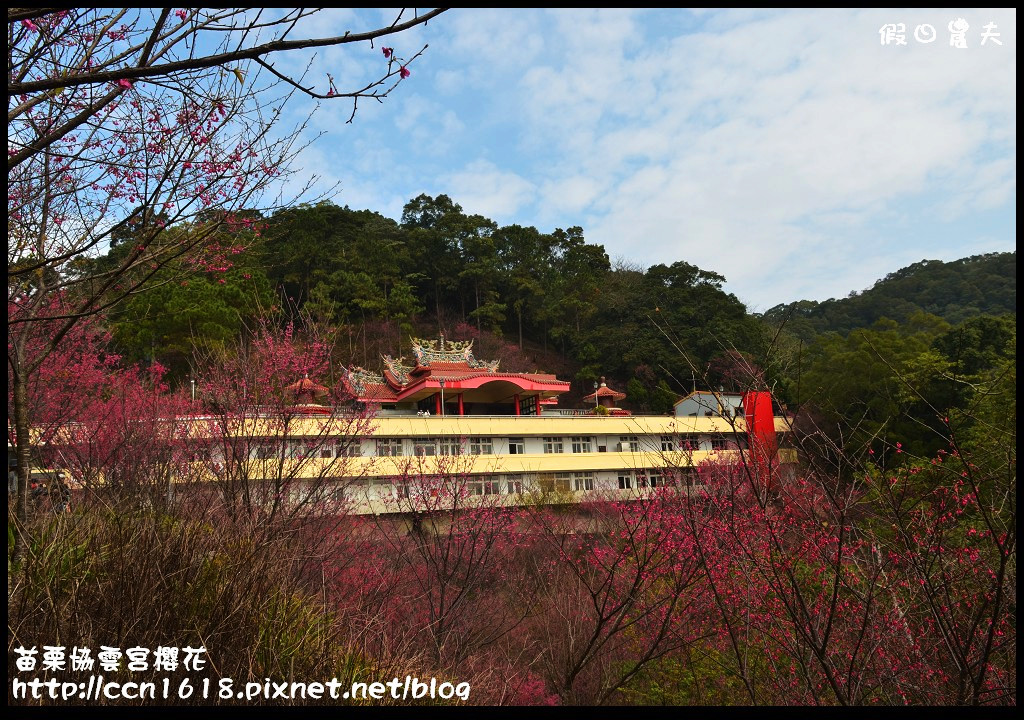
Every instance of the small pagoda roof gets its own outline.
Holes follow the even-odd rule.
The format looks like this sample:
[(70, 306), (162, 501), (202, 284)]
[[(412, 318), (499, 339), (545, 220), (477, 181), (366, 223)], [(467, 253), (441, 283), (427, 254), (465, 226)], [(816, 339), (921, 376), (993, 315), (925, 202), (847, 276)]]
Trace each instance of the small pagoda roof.
[(310, 380), (308, 374), (298, 381), (287, 386), (285, 390), (296, 395), (308, 394), (312, 396), (324, 396), (328, 394), (329, 389)]
[(604, 377), (602, 376), (599, 388), (594, 392), (583, 397), (583, 401), (593, 401), (599, 398), (610, 398), (614, 400), (621, 400), (626, 398), (626, 394), (612, 389), (607, 386)]

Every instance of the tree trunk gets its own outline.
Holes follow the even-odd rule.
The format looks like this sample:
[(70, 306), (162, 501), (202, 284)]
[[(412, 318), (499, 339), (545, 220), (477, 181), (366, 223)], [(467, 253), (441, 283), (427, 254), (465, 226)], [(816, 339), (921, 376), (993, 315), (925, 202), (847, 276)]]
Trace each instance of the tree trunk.
[(481, 320), (479, 311), (480, 307), (480, 301), (479, 284), (478, 281), (475, 285), (475, 295), (477, 322), (478, 336), (482, 333), (481, 324)]
[(520, 309), (518, 313), (518, 326), (519, 344), (519, 348), (522, 353), (523, 347), (522, 319), (522, 310)]
[(16, 357), (11, 364), (14, 402), (15, 438), (18, 467), (17, 475), (16, 514), (16, 522), (13, 534), (13, 544), (12, 559), (14, 563), (20, 563), (24, 556), (28, 514), (30, 459), (30, 431), (29, 424), (26, 381), (23, 373), (20, 355), (20, 348), (15, 348)]

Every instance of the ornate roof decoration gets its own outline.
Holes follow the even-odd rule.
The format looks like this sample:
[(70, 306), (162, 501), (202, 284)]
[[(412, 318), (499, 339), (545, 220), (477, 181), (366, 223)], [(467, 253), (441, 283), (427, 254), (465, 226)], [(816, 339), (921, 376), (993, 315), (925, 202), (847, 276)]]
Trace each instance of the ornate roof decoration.
[(345, 370), (348, 382), (356, 395), (364, 395), (366, 391), (366, 384), (384, 384), (384, 378), (381, 374), (370, 371), (358, 366), (349, 370)]
[(428, 367), (432, 362), (447, 363), (466, 363), (469, 367), (483, 369), (491, 373), (496, 372), (500, 361), (481, 361), (476, 359), (472, 351), (473, 340), (463, 341), (446, 341), (443, 334), (436, 340), (412, 338), (412, 348), (417, 364), (422, 367)]
[(405, 366), (402, 362), (405, 357), (394, 358), (389, 355), (382, 354), (382, 359), (388, 370), (398, 383), (405, 386), (409, 380), (409, 372), (415, 368), (409, 366)]
[(480, 361), (471, 357), (470, 363), (472, 367), (484, 369), (491, 373), (497, 372), (500, 360), (488, 361)]

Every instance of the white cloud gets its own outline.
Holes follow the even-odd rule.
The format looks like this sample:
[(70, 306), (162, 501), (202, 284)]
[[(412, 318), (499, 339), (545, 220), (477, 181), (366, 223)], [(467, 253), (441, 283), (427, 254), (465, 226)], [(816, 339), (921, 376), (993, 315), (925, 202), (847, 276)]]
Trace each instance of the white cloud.
[[(809, 264), (807, 289), (850, 283), (863, 275), (845, 270), (857, 253), (856, 241), (845, 231), (833, 247), (827, 229), (841, 212), (859, 230), (900, 200), (927, 192), (957, 192), (962, 209), (1004, 203), (1014, 186), (1012, 163), (980, 159), (976, 153), (987, 143), (1007, 137), (1014, 116), (1013, 57), (959, 56), (949, 47), (879, 47), (877, 29), (891, 13), (822, 11), (776, 14), (720, 32), (683, 36), (650, 54), (622, 57), (622, 42), (594, 43), (579, 55), (568, 54), (563, 67), (539, 66), (526, 73), (521, 88), (535, 100), (526, 113), (531, 132), (551, 136), (557, 171), (581, 166), (593, 187), (609, 187), (588, 208), (587, 238), (646, 262), (685, 259), (726, 274), (732, 286), (752, 282), (752, 297), (784, 299), (783, 281), (803, 265), (802, 254), (830, 257), (820, 270)], [(600, 36), (607, 24), (571, 12), (581, 38)], [(622, 112), (623, 106), (645, 106), (644, 115)], [(640, 78), (642, 92), (630, 94), (630, 82)], [(557, 204), (549, 200), (542, 206), (546, 217)], [(828, 280), (827, 275), (849, 273), (847, 280)], [(658, 87), (652, 100), (644, 79)], [(559, 188), (557, 178), (544, 187)]]
[[(455, 9), (437, 19), (420, 35), (432, 44), (409, 78), (383, 106), (361, 106), (356, 127), (338, 128), (348, 149), (325, 156), (325, 167), (344, 180), (349, 205), (356, 196), (374, 210), (399, 207), (420, 192), (449, 195), (469, 212), (547, 230), (582, 224), (588, 241), (602, 243), (608, 252), (648, 264), (684, 260), (727, 276), (729, 289), (763, 309), (782, 301), (845, 295), (898, 268), (892, 258), (919, 260), (941, 248), (921, 227), (944, 233), (944, 224), (969, 222), (976, 212), (1000, 212), (1008, 229), (1003, 249), (1013, 248), (1016, 132), (1016, 16), (1014, 10), (957, 10), (971, 25), (968, 50), (949, 48), (945, 26), (954, 10), (618, 10)], [(908, 25), (908, 46), (880, 46), (878, 28), (889, 21)], [(925, 21), (939, 29), (939, 40), (929, 46), (915, 42), (912, 28)], [(961, 240), (962, 256), (999, 248), (997, 239)], [(1004, 46), (978, 46), (983, 24), (996, 22)], [(679, 35), (673, 28), (687, 26), (697, 31)], [(355, 59), (372, 69), (371, 57)]]
[(477, 160), (460, 170), (442, 177), (441, 186), (450, 189), (438, 191), (434, 194), (448, 193), (464, 210), (468, 214), (480, 214), (502, 224), (514, 223), (517, 214), (524, 205), (533, 201), (537, 190), (533, 184), (514, 173), (502, 170), (489, 161)]

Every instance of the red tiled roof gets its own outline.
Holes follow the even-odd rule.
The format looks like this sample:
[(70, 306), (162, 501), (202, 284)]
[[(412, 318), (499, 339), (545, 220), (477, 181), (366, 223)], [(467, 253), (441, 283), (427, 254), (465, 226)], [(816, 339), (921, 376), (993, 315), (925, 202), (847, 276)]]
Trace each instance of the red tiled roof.
[(329, 389), (312, 381), (307, 377), (305, 377), (300, 380), (286, 387), (285, 390), (296, 394), (305, 393), (311, 393), (321, 395), (326, 395)]
[(364, 392), (359, 396), (359, 400), (363, 401), (380, 402), (397, 402), (398, 396), (394, 389), (385, 384), (374, 383), (364, 385)]
[(627, 394), (610, 389), (603, 383), (596, 392), (587, 395), (583, 397), (583, 401), (589, 400), (593, 400), (598, 397), (610, 397), (616, 400), (620, 400), (625, 398)]

